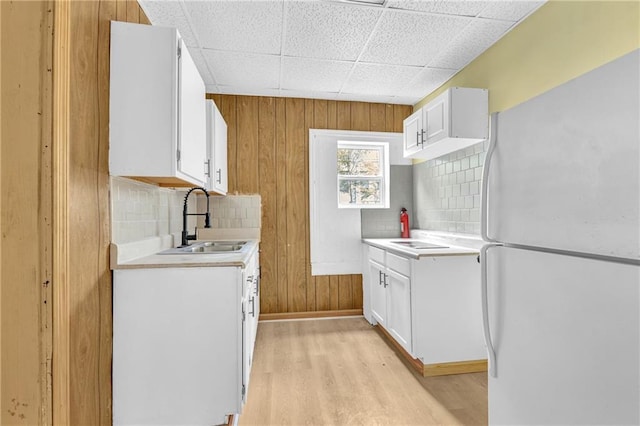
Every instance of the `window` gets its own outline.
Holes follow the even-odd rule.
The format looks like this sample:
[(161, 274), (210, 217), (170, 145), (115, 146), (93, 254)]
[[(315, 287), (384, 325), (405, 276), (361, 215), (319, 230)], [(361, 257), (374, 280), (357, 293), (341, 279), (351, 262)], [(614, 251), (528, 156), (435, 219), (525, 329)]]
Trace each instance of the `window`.
[(389, 208), (389, 184), (388, 180), (389, 168), (388, 158), (389, 154), (388, 143), (384, 142), (370, 142), (338, 141), (337, 154), (337, 162), (338, 208)]

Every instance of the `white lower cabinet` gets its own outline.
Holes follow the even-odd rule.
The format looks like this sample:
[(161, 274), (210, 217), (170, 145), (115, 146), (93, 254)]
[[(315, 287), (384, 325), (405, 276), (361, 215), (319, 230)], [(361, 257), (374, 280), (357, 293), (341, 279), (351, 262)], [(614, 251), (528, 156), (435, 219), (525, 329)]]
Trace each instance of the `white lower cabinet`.
[(433, 256), (410, 259), (380, 248), (365, 245), (365, 261), (368, 267), (364, 268), (363, 304), (365, 317), (370, 323), (380, 325), (413, 357), (419, 359), (424, 365), (464, 361), (486, 360), (486, 350), (483, 338), (480, 287), (480, 271), (477, 255)]
[(257, 253), (247, 267), (204, 267), (120, 269), (114, 271), (113, 337), (113, 424), (164, 425), (206, 425), (226, 423), (227, 414), (241, 413), (246, 396), (259, 311), (257, 280), (248, 276), (257, 277), (258, 263)]

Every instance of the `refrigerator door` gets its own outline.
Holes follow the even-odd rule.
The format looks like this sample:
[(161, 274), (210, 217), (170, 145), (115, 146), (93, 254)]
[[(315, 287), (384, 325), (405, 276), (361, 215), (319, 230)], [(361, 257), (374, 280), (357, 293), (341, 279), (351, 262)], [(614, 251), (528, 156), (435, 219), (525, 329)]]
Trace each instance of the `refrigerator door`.
[(636, 424), (640, 423), (640, 315), (640, 267), (631, 265), (506, 247), (494, 246), (487, 250), (489, 324), (496, 357), (496, 377), (489, 377), (489, 423), (493, 425), (537, 425)]
[(637, 50), (515, 107), (500, 113), (497, 120), (497, 137), (486, 180), (488, 211), (488, 239), (505, 243), (635, 259), (640, 259), (640, 125), (640, 54)]

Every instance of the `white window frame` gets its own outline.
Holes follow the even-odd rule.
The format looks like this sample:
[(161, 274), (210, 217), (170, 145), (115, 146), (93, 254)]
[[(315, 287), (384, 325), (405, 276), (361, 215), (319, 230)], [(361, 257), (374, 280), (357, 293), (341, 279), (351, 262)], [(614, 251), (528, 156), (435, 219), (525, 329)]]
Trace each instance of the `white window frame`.
[[(368, 209), (372, 208), (377, 209), (390, 207), (390, 180), (389, 142), (369, 141), (354, 141), (338, 140), (337, 148), (372, 149), (381, 151), (380, 166), (381, 174), (376, 176), (356, 175), (351, 176), (347, 175), (342, 175), (338, 172), (336, 176), (336, 183), (337, 193), (336, 201), (339, 208), (345, 208)], [(340, 193), (340, 184), (341, 180), (380, 180), (380, 202), (373, 204), (362, 204), (358, 203), (352, 204), (342, 204), (339, 199)]]
[(389, 164), (411, 164), (412, 159), (403, 159), (403, 133), (368, 132), (319, 129), (309, 129), (309, 200), (311, 275), (324, 275), (362, 274), (361, 208), (347, 208), (339, 209), (337, 205), (337, 141), (359, 142), (363, 141), (390, 142)]

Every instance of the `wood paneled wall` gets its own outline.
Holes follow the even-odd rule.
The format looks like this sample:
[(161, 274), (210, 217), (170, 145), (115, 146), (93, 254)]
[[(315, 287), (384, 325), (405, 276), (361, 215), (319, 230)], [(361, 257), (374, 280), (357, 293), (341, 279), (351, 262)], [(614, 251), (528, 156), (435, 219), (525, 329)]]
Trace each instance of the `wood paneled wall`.
[(51, 423), (52, 413), (51, 370), (52, 343), (51, 278), (52, 263), (51, 194), (52, 86), (53, 2), (4, 2), (0, 3), (0, 348), (0, 425), (30, 425)]
[(99, 0), (91, 1), (71, 2), (70, 17), (71, 42), (70, 47), (70, 91), (68, 216), (69, 222), (69, 352), (69, 424), (80, 425), (111, 424), (112, 296), (112, 280), (109, 262), (110, 224), (109, 185), (108, 165), (110, 20), (149, 24), (148, 20), (136, 1)]
[(228, 126), (229, 193), (260, 194), (262, 199), (261, 271), (261, 311), (266, 314), (362, 309), (362, 275), (311, 276), (309, 225), (309, 144), (308, 137), (310, 128), (370, 131), (402, 132), (402, 120), (412, 113), (412, 106), (304, 99), (221, 95), (208, 95), (218, 106)]

